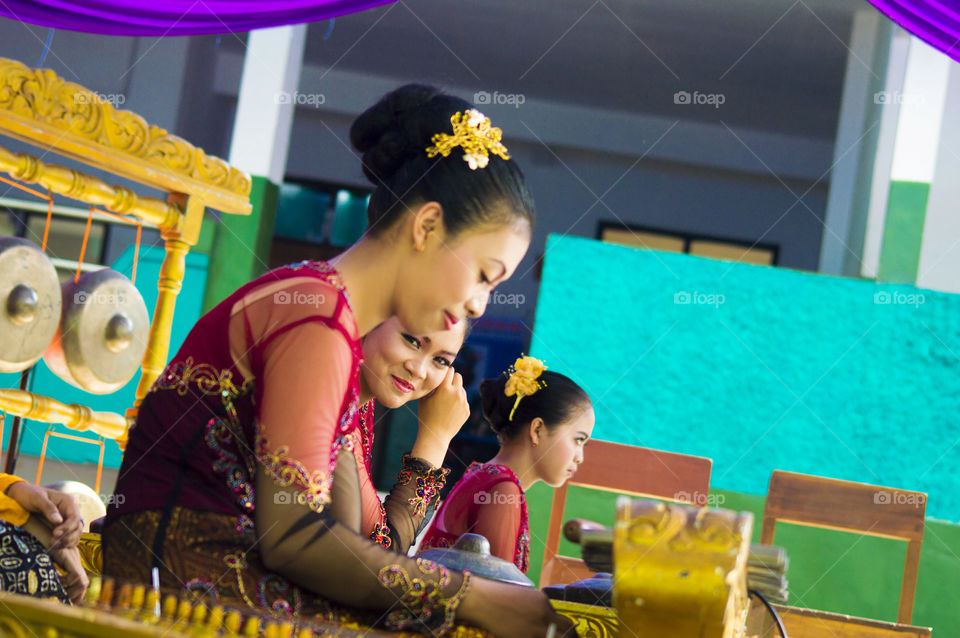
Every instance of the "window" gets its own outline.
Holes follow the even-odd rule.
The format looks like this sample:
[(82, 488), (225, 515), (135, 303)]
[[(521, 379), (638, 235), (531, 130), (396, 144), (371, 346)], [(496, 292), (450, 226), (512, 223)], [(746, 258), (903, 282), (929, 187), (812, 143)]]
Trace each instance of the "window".
[(598, 229), (598, 239), (606, 242), (640, 248), (688, 254), (722, 260), (763, 265), (777, 265), (778, 249), (776, 245), (759, 243), (752, 245), (746, 242), (684, 233), (678, 233), (610, 222), (600, 222)]
[[(62, 281), (74, 276), (78, 265), (89, 209), (54, 204), (45, 252), (55, 267)], [(94, 212), (81, 270), (95, 270), (112, 264), (121, 253), (135, 241), (136, 229), (105, 215)], [(48, 203), (3, 196), (0, 196), (0, 236), (13, 236), (27, 239), (38, 246), (42, 245), (48, 209)], [(141, 246), (163, 244), (158, 229), (143, 224)]]

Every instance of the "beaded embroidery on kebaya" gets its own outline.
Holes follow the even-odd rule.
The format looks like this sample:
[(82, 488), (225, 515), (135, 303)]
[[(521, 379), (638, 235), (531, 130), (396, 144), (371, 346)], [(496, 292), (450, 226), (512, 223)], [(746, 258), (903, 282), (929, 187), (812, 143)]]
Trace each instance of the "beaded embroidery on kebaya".
[[(427, 509), (436, 505), (450, 470), (446, 468), (429, 468), (422, 462), (407, 454), (402, 456), (402, 469), (398, 476), (398, 485), (408, 485), (416, 477), (416, 487), (414, 496), (408, 501), (413, 507), (414, 515), (419, 516), (425, 515)], [(417, 471), (416, 465), (422, 471)]]
[(438, 579), (434, 581), (413, 577), (401, 566), (391, 565), (382, 568), (378, 575), (381, 583), (386, 587), (396, 591), (399, 601), (398, 608), (388, 613), (385, 623), (386, 627), (392, 630), (415, 629), (423, 627), (431, 629), (435, 635), (443, 635), (453, 626), (455, 613), (469, 586), (470, 572), (463, 572), (463, 584), (453, 596), (446, 597), (442, 590), (450, 584), (450, 573), (446, 568), (432, 561), (416, 558), (415, 560), (422, 573), (430, 575), (438, 574)]

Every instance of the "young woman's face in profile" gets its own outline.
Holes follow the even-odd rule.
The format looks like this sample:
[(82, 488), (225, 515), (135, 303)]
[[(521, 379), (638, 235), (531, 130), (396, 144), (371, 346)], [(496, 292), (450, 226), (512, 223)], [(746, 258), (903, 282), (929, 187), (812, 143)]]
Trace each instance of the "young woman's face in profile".
[(441, 227), (428, 235), (422, 250), (418, 251), (414, 260), (404, 271), (403, 292), (396, 300), (396, 313), (402, 320), (403, 325), (418, 333), (429, 334), (454, 328), (468, 317), (480, 317), (485, 310), (488, 298), (495, 287), (512, 276), (526, 252), (530, 242), (530, 225), (525, 219), (475, 231), (466, 230), (450, 240), (445, 235)]
[(405, 332), (397, 317), (392, 317), (367, 334), (363, 342), (364, 361), (361, 371), (365, 383), (379, 403), (390, 408), (396, 408), (410, 401), (421, 398), (437, 388), (447, 373), (464, 341), (465, 322), (450, 329), (418, 337)]
[(541, 437), (538, 446), (534, 448), (536, 456), (535, 464), (539, 478), (552, 487), (559, 487), (572, 477), (583, 460), (584, 446), (592, 434), (595, 420), (593, 406), (587, 405), (572, 418), (547, 431), (546, 436)]

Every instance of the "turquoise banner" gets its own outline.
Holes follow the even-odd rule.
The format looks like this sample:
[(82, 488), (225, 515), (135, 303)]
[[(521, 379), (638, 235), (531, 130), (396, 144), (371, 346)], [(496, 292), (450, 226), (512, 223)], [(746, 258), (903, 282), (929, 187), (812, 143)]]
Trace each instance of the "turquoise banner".
[(765, 495), (771, 470), (779, 469), (928, 492), (927, 515), (954, 521), (960, 520), (960, 426), (960, 296), (903, 286), (622, 247), (580, 238), (551, 236), (548, 240), (531, 350), (554, 370), (568, 374), (588, 389), (598, 413), (594, 437), (713, 458), (713, 488)]

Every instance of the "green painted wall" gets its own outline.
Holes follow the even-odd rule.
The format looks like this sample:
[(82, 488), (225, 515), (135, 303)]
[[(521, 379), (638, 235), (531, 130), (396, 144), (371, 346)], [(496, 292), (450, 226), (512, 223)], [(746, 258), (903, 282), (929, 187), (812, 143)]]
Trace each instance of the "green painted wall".
[(877, 279), (881, 281), (900, 283), (915, 283), (917, 279), (926, 208), (930, 185), (925, 183), (900, 181), (890, 181), (888, 201)]
[(210, 250), (210, 265), (209, 282), (204, 299), (203, 312), (208, 311), (238, 288), (266, 271), (279, 196), (279, 186), (265, 177), (253, 176), (250, 199), (253, 209), (249, 216), (221, 215), (219, 222), (215, 224), (215, 233)]

